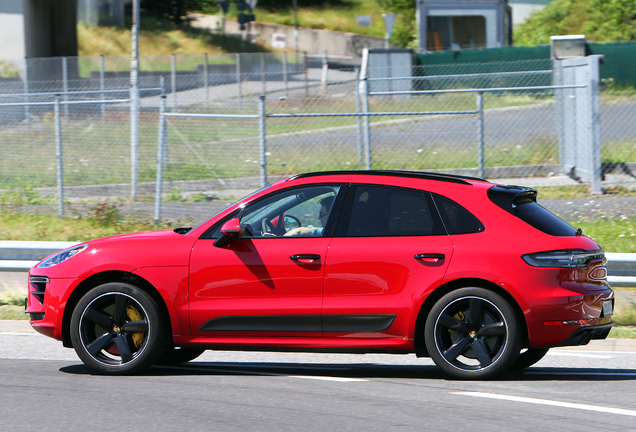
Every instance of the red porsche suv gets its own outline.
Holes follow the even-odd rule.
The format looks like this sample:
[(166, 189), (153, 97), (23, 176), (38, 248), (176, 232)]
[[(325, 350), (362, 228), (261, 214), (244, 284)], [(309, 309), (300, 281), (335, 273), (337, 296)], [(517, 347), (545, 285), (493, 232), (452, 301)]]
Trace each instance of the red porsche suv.
[(238, 350), (411, 353), (430, 357), (446, 374), (463, 379), (486, 379), (508, 370), (526, 368), (541, 359), (550, 347), (587, 344), (591, 339), (605, 339), (611, 328), (614, 297), (606, 278), (606, 261), (601, 246), (536, 203), (537, 191), (524, 187), (497, 185), (482, 179), (434, 173), (393, 171), (349, 171), (300, 174), (278, 182), (248, 196), (195, 228), (142, 232), (89, 241), (49, 256), (30, 270), (27, 309), (33, 328), (74, 348), (84, 364), (105, 374), (132, 374), (155, 364), (178, 364), (194, 359), (205, 350)]

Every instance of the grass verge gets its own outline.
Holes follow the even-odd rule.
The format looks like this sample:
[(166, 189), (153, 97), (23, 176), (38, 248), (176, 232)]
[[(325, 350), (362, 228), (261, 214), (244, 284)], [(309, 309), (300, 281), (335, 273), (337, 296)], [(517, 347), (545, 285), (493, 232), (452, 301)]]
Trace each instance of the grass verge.
[(2, 305), (4, 306), (0, 306), (0, 320), (29, 320), (29, 315), (24, 312), (24, 306)]
[(24, 294), (13, 291), (9, 291), (7, 292), (0, 292), (0, 319), (5, 320), (28, 320), (28, 315), (24, 311)]

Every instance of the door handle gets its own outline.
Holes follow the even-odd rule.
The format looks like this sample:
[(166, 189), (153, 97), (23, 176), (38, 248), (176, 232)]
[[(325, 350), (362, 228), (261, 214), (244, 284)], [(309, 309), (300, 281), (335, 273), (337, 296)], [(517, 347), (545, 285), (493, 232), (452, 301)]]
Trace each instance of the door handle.
[(300, 263), (312, 264), (315, 261), (319, 261), (320, 259), (320, 255), (314, 254), (296, 254), (296, 255), (289, 256), (291, 260), (296, 261)]
[(430, 263), (436, 263), (440, 260), (444, 260), (445, 256), (444, 254), (434, 253), (425, 253), (423, 254), (418, 254), (414, 256), (415, 259)]

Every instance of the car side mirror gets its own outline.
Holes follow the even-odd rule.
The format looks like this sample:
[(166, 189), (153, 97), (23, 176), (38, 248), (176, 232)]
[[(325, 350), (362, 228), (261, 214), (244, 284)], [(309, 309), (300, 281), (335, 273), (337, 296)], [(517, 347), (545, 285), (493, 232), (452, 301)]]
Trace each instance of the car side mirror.
[(217, 247), (223, 247), (229, 243), (232, 238), (240, 238), (240, 234), (241, 230), (239, 218), (233, 218), (223, 224), (221, 228), (221, 236), (212, 244)]

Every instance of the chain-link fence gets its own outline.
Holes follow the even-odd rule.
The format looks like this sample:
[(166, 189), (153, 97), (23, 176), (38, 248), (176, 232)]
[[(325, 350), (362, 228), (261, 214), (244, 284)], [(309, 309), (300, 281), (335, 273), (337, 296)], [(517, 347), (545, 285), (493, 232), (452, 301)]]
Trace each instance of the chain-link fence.
[[(287, 175), (315, 170), (384, 169), (438, 170), (497, 179), (542, 178), (546, 185), (566, 184), (560, 173), (554, 94), (550, 61), (516, 62), (451, 69), (446, 65), (415, 67), (409, 83), (416, 94), (373, 94), (373, 82), (368, 95), (355, 67), (334, 68), (329, 61), (279, 55), (169, 56), (142, 58), (141, 91), (137, 161), (132, 161), (128, 65), (121, 58), (67, 59), (65, 81), (63, 60), (48, 80), (0, 79), (0, 143), (2, 147), (0, 205), (55, 209), (62, 196), (67, 207), (104, 201), (120, 202), (151, 217), (200, 221), (226, 206), (228, 202)], [(605, 172), (604, 188), (633, 187), (636, 150), (634, 115), (636, 92), (615, 92), (604, 90), (601, 94), (602, 161)], [(138, 167), (137, 202), (131, 205), (131, 165)], [(164, 76), (165, 116), (161, 117), (162, 98), (159, 91)], [(30, 62), (27, 76), (45, 77), (42, 72), (33, 73), (34, 63)], [(54, 94), (59, 94), (59, 117), (54, 114)], [(496, 88), (509, 90), (475, 92), (464, 90)], [(63, 194), (59, 194), (59, 171), (63, 173)], [(60, 142), (61, 153), (56, 156), (56, 142)], [(520, 91), (509, 87), (534, 87)]]

